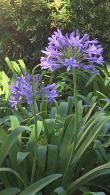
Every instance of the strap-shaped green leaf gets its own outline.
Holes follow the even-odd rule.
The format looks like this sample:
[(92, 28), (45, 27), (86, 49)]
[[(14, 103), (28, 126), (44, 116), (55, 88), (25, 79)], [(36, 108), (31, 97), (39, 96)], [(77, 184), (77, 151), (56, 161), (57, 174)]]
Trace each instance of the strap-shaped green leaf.
[(20, 189), (18, 188), (12, 187), (14, 188), (8, 188), (4, 190), (3, 189), (0, 193), (0, 195), (15, 195), (20, 192)]
[(22, 128), (17, 128), (16, 130), (12, 131), (9, 135), (8, 137), (7, 135), (7, 138), (2, 145), (0, 149), (0, 166), (1, 166), (3, 162), (10, 150), (13, 145), (16, 141), (18, 137), (20, 134), (21, 133), (25, 130)]
[(25, 185), (22, 178), (20, 176), (16, 171), (10, 168), (6, 168), (2, 167), (4, 168), (0, 168), (0, 172), (8, 172), (13, 174), (21, 181), (24, 186), (25, 186)]
[(45, 187), (49, 184), (58, 179), (63, 176), (60, 174), (55, 174), (45, 177), (42, 179), (36, 182), (27, 188), (22, 192), (21, 191), (20, 195), (34, 195), (39, 192)]
[(68, 194), (70, 194), (70, 195), (74, 193), (81, 185), (86, 184), (92, 180), (95, 179), (100, 176), (110, 174), (110, 162), (108, 163), (107, 163), (98, 167), (95, 168), (85, 174), (77, 179), (70, 185), (69, 186), (67, 192), (68, 190)]
[(65, 190), (62, 186), (60, 186), (54, 190), (55, 194), (60, 195), (67, 195), (66, 191)]

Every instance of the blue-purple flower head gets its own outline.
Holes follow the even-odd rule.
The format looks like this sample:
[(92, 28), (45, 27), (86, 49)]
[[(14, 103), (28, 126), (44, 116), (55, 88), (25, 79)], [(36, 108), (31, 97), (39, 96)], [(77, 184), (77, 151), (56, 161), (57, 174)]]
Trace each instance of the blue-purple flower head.
[(9, 102), (12, 107), (16, 107), (17, 105), (18, 104), (22, 102), (26, 102), (25, 101), (29, 104), (32, 104), (32, 98), (34, 94), (33, 95), (32, 87), (32, 83), (31, 78), (29, 74), (27, 74), (23, 77), (17, 77), (16, 82), (16, 83), (11, 85), (10, 95), (10, 99)]
[(48, 40), (48, 47), (44, 50), (41, 52), (46, 55), (43, 57), (41, 57), (41, 65), (42, 69), (49, 69), (52, 71), (56, 70), (57, 69), (65, 67), (67, 70), (68, 71), (71, 69), (76, 67), (77, 68), (85, 69), (95, 71), (96, 69), (96, 65), (101, 64), (103, 64), (103, 56), (102, 58), (103, 49), (100, 44), (99, 44), (97, 39), (91, 41), (88, 34), (83, 34), (85, 35), (81, 37), (81, 36), (78, 30), (69, 34), (67, 32), (64, 36), (60, 30), (57, 30), (57, 31), (53, 33), (52, 37), (49, 37)]
[(45, 96), (48, 102), (53, 102), (53, 100), (56, 100), (54, 99), (58, 97), (58, 94), (56, 90), (56, 84), (54, 83), (52, 84), (50, 86), (50, 84), (45, 87), (42, 88), (42, 94), (45, 94)]
[(54, 102), (58, 95), (57, 91), (56, 90), (56, 86), (55, 84), (51, 84), (46, 86), (43, 84), (41, 76), (38, 74), (31, 77), (30, 74), (26, 74), (26, 75), (19, 77), (16, 78), (16, 83), (15, 83), (11, 85), (10, 96), (9, 103), (11, 106), (12, 107), (16, 108), (19, 104), (24, 102), (28, 104), (32, 104), (33, 102), (33, 98), (35, 98), (39, 99), (43, 97), (45, 98), (47, 102)]

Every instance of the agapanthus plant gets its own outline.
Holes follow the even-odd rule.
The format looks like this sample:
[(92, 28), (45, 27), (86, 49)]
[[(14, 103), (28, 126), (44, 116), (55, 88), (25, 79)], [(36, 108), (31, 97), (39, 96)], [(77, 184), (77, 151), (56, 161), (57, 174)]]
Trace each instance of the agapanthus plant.
[(26, 74), (26, 75), (19, 77), (16, 78), (16, 83), (11, 85), (10, 95), (10, 99), (9, 102), (11, 106), (12, 107), (16, 108), (20, 103), (25, 102), (28, 104), (32, 104), (33, 102), (33, 98), (36, 98), (38, 100), (42, 98), (43, 97), (47, 102), (51, 102), (55, 101), (55, 100), (58, 95), (56, 89), (56, 84), (50, 84), (46, 86), (44, 86), (44, 84), (40, 75), (38, 74), (34, 76), (30, 76), (30, 74)]
[(85, 35), (81, 37), (81, 36), (78, 30), (69, 34), (67, 32), (64, 36), (60, 30), (55, 31), (52, 36), (48, 38), (48, 45), (45, 50), (41, 52), (46, 55), (45, 56), (41, 58), (41, 68), (44, 69), (48, 69), (52, 71), (54, 71), (61, 68), (66, 68), (68, 72), (69, 71), (71, 70), (73, 77), (73, 84), (74, 88), (73, 92), (75, 104), (75, 115), (74, 134), (74, 147), (73, 151), (75, 151), (75, 149), (77, 142), (77, 137), (78, 131), (77, 133), (78, 125), (78, 120), (77, 95), (77, 85), (76, 72), (76, 68), (78, 69), (82, 69), (91, 71), (93, 73), (100, 73), (97, 69), (97, 65), (102, 64), (103, 64), (103, 59), (102, 55), (103, 49), (99, 43), (97, 39), (91, 40), (90, 39), (88, 34), (83, 34)]
[(67, 32), (64, 36), (60, 30), (55, 31), (52, 36), (47, 39), (49, 40), (48, 45), (45, 50), (44, 50), (41, 52), (45, 54), (45, 56), (41, 58), (41, 65), (42, 69), (49, 69), (52, 71), (56, 70), (57, 69), (65, 67), (67, 70), (68, 71), (73, 68), (76, 67), (76, 68), (88, 70), (88, 69), (96, 72), (96, 65), (101, 64), (103, 64), (103, 59), (102, 55), (103, 49), (100, 44), (99, 44), (97, 39), (91, 40), (90, 39), (88, 34), (84, 34), (84, 35), (82, 38), (78, 30), (69, 34)]

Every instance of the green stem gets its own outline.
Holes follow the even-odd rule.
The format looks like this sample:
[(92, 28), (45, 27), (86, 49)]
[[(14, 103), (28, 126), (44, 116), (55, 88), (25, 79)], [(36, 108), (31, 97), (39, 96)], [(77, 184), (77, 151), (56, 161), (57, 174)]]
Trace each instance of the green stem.
[(77, 87), (76, 83), (77, 85), (76, 80), (76, 71), (74, 67), (73, 72), (73, 80), (74, 92), (73, 96), (74, 94), (75, 104), (75, 127), (74, 125), (75, 130), (74, 139), (74, 143), (70, 156), (67, 166), (67, 167), (64, 174), (62, 183), (64, 184), (65, 183), (69, 180), (67, 179), (71, 179), (68, 177), (71, 175), (71, 171), (72, 167), (71, 164), (73, 156), (74, 156), (76, 144), (77, 144), (77, 126), (78, 122), (77, 119), (78, 115), (77, 104)]
[(37, 133), (37, 118), (38, 108), (36, 102), (36, 101), (37, 100), (33, 99), (33, 111), (34, 117), (35, 131), (35, 143), (37, 143), (38, 136)]
[(41, 115), (43, 118), (43, 120), (46, 119), (47, 115), (47, 102), (46, 102), (44, 97), (43, 96), (41, 106), (41, 110), (42, 114)]
[[(31, 179), (31, 185), (33, 183), (36, 169), (36, 164), (37, 160), (36, 155), (37, 157), (36, 152), (36, 150), (38, 139), (37, 124), (37, 119), (38, 109), (36, 101), (36, 97), (33, 97), (33, 111), (34, 117), (35, 131), (34, 143), (34, 147), (33, 162), (32, 170)], [(34, 82), (33, 84), (33, 91), (34, 89)]]
[[(35, 143), (37, 143), (38, 136), (37, 135), (37, 124), (38, 114), (37, 116), (38, 112), (38, 107), (36, 101), (37, 97), (35, 96), (33, 96), (33, 113), (34, 117), (35, 131)], [(36, 81), (35, 83), (33, 80), (32, 87), (33, 93), (37, 88)]]
[(75, 128), (74, 141), (74, 151), (77, 143), (77, 131), (78, 117), (77, 119), (78, 115), (77, 104), (77, 88), (76, 75), (76, 71), (74, 67), (73, 72), (73, 78), (74, 92), (75, 106)]
[(33, 68), (31, 76), (33, 76), (35, 72), (35, 71), (39, 66), (40, 68), (40, 64), (37, 65)]
[(51, 84), (53, 79), (53, 72), (52, 72), (49, 80), (49, 84)]
[(36, 142), (34, 146), (34, 150), (33, 163), (32, 169), (31, 180), (31, 185), (34, 181), (34, 178), (36, 170), (37, 156), (36, 152), (37, 148), (36, 150), (37, 146)]

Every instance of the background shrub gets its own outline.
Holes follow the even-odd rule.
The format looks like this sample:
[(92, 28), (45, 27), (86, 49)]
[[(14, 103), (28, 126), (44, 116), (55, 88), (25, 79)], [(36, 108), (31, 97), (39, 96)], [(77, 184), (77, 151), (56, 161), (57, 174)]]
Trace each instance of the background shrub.
[[(51, 23), (52, 27), (55, 27), (64, 29), (66, 31), (72, 31), (75, 29), (81, 29), (79, 30), (83, 32), (82, 33), (88, 32), (93, 38), (97, 37), (103, 45), (104, 49), (105, 51), (106, 49), (106, 56), (110, 55), (109, 51), (110, 49), (110, 32), (109, 28), (110, 24), (110, 1), (108, 0), (103, 1), (103, 0), (97, 1), (99, 0), (59, 0), (55, 0), (53, 1), (57, 3), (56, 4), (54, 3), (51, 4), (51, 11), (50, 15)], [(58, 1), (59, 2), (61, 3), (58, 4)]]
[(1, 28), (0, 35), (0, 61), (4, 60), (4, 56), (9, 56), (14, 59), (23, 58), (27, 60), (28, 60), (28, 64), (31, 60), (36, 62), (39, 58), (39, 53), (42, 47), (44, 47), (45, 41), (47, 39), (49, 28), (49, 22), (48, 18), (49, 14), (49, 11), (46, 0), (9, 0), (1, 0), (0, 3), (0, 30)]
[[(30, 68), (38, 63), (41, 55), (41, 51), (47, 44), (47, 39), (50, 34), (57, 28), (59, 28), (65, 32), (70, 32), (77, 28), (83, 33), (88, 32), (93, 38), (97, 37), (100, 41), (104, 48), (106, 58), (109, 58), (110, 52), (109, 53), (110, 37), (110, 33), (109, 29), (110, 23), (110, 1), (108, 0), (103, 1), (103, 0), (97, 1), (99, 0), (38, 0), (0, 0), (0, 30), (1, 28), (0, 35), (0, 64), (3, 64), (4, 57), (7, 56), (11, 59), (16, 59), (23, 58)], [(3, 66), (0, 67), (3, 68)]]
[(71, 23), (72, 29), (75, 28), (80, 28), (83, 33), (85, 32), (89, 32), (94, 38), (97, 37), (103, 45), (106, 56), (109, 55), (110, 55), (110, 34), (109, 25), (110, 27), (110, 1), (108, 0), (102, 1), (104, 0), (97, 1), (99, 0), (73, 0), (71, 4), (72, 8), (72, 20), (73, 22)]

